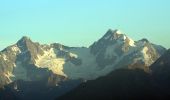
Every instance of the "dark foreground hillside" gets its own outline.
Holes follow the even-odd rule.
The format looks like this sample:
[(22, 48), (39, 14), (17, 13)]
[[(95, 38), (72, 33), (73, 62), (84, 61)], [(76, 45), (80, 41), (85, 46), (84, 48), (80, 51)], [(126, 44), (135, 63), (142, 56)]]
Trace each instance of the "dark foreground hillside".
[[(169, 86), (165, 89), (163, 89), (161, 88), (165, 86), (160, 86), (157, 81), (152, 79), (154, 78), (150, 75), (146, 73), (141, 70), (117, 70), (108, 75), (109, 76), (102, 77), (98, 79), (93, 81), (89, 81), (86, 83), (81, 84), (79, 87), (67, 94), (55, 100), (126, 100), (137, 99), (135, 100), (148, 99), (163, 99), (163, 100), (170, 97), (170, 96), (167, 92), (167, 90), (170, 90), (170, 86)], [(163, 82), (166, 83), (167, 79)]]

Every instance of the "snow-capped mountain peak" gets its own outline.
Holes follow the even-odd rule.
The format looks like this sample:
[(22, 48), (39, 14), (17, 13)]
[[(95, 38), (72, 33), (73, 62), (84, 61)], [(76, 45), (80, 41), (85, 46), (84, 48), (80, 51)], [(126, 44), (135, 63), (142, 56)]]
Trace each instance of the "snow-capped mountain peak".
[(106, 33), (100, 40), (101, 42), (101, 40), (104, 41), (110, 41), (117, 42), (121, 44), (123, 43), (124, 44), (131, 46), (135, 46), (135, 44), (134, 40), (133, 40), (124, 34), (119, 30), (118, 29), (114, 30), (109, 29)]
[[(20, 79), (25, 80), (36, 80), (42, 78), (50, 73), (45, 71), (47, 70), (51, 73), (61, 76), (66, 77), (70, 79), (85, 79), (87, 80), (96, 78), (107, 74), (115, 69), (121, 68), (125, 66), (129, 68), (133, 68), (138, 67), (148, 70), (148, 66), (151, 64), (159, 57), (164, 53), (165, 49), (161, 46), (155, 45), (151, 43), (145, 39), (138, 41), (134, 41), (119, 30), (113, 30), (109, 29), (104, 36), (88, 48), (74, 47), (69, 47), (58, 43), (54, 43), (50, 45), (42, 45), (36, 42), (31, 41), (31, 39), (25, 36), (20, 39), (17, 43), (13, 45), (8, 47), (0, 52), (0, 72), (3, 72), (4, 74), (0, 80), (0, 81), (8, 83), (14, 80)], [(16, 76), (13, 79), (12, 76)], [(145, 67), (142, 66), (145, 65)]]
[(16, 45), (17, 43), (17, 45), (21, 50), (22, 51), (26, 51), (27, 50), (29, 45), (33, 44), (33, 43), (29, 37), (25, 36), (24, 36), (18, 41), (17, 41)]
[(110, 39), (116, 39), (120, 37), (121, 36), (123, 36), (122, 32), (119, 30), (118, 29), (114, 30), (109, 29), (103, 37), (103, 39), (107, 39), (105, 40)]
[(27, 42), (32, 40), (28, 37), (26, 36), (24, 36), (16, 43), (22, 43)]

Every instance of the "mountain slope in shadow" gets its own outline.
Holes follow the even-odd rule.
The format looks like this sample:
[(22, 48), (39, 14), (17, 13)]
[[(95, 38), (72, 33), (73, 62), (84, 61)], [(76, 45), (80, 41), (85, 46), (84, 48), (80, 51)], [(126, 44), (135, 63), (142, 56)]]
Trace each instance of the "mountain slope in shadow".
[(164, 99), (170, 96), (166, 94), (164, 94), (163, 90), (160, 90), (160, 88), (159, 84), (155, 83), (156, 81), (153, 80), (153, 76), (141, 70), (133, 70), (123, 69), (121, 70), (117, 70), (108, 75), (104, 77), (98, 78), (97, 80), (89, 81), (86, 83), (81, 84), (81, 85), (74, 90), (67, 94), (55, 100), (98, 100), (124, 100), (129, 99), (127, 100), (136, 99)]
[(116, 70), (112, 72), (108, 75), (94, 80), (83, 83), (78, 87), (65, 95), (61, 97), (56, 99), (57, 100), (106, 100), (127, 100), (136, 99), (134, 100), (143, 99), (154, 99), (159, 100), (166, 99), (170, 99), (170, 72), (170, 50), (169, 50), (158, 59), (151, 67), (152, 73), (145, 73), (144, 71), (137, 69), (132, 70), (126, 69), (122, 69)]

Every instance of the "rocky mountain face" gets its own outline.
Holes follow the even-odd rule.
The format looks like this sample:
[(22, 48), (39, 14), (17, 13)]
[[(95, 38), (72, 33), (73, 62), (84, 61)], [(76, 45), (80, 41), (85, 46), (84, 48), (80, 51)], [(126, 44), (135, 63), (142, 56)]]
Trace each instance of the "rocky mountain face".
[(115, 69), (124, 68), (134, 69), (138, 68), (142, 69), (147, 72), (151, 72), (149, 66), (155, 61), (164, 53), (166, 49), (161, 46), (156, 45), (149, 42), (148, 40), (144, 39), (138, 41), (134, 41), (130, 38), (118, 30), (108, 30), (104, 36), (96, 42), (89, 47), (88, 48), (84, 47), (71, 47), (65, 46), (61, 44), (56, 43), (48, 45), (44, 44), (44, 45), (31, 41), (28, 37), (24, 37), (20, 39), (17, 43), (6, 48), (0, 52), (0, 85), (2, 86), (8, 84), (17, 80), (32, 81), (42, 80), (45, 78), (49, 79), (49, 84), (53, 84), (57, 85), (61, 81), (69, 79), (77, 79), (90, 80), (98, 78), (98, 77), (106, 75)]
[(169, 95), (170, 97), (170, 85), (169, 87), (170, 81), (170, 49), (166, 51), (156, 62), (151, 65), (152, 73), (154, 77), (155, 82), (159, 84), (158, 85), (161, 91), (163, 91), (163, 93)]
[[(35, 100), (39, 99), (44, 100), (54, 100), (55, 97), (56, 99), (57, 100), (80, 100), (98, 100), (96, 99), (104, 100), (106, 99), (109, 100), (117, 99), (115, 100), (134, 99), (144, 99), (169, 100), (170, 96), (170, 85), (169, 87), (170, 82), (169, 80), (170, 76), (169, 63), (170, 53), (168, 49), (163, 55), (150, 66), (150, 69), (153, 71), (150, 73), (148, 73), (141, 69), (117, 69), (106, 75), (107, 76), (100, 77), (94, 80), (82, 81), (84, 82), (78, 81), (66, 81), (59, 83), (59, 86), (50, 88), (46, 86), (45, 82), (39, 81), (34, 82), (30, 82), (18, 81), (7, 86), (1, 91), (0, 92), (0, 98), (2, 98), (2, 100), (31, 100), (29, 99)], [(42, 80), (45, 81), (49, 81), (53, 79), (55, 77), (52, 77), (48, 80)], [(15, 89), (11, 88), (11, 86), (15, 86)], [(16, 88), (16, 83), (18, 84)], [(76, 85), (80, 84), (78, 87)]]
[(135, 41), (123, 34), (118, 30), (109, 30), (100, 40), (96, 42), (90, 47), (91, 49), (92, 54), (96, 55), (96, 61), (99, 67), (104, 67), (108, 65), (114, 65), (114, 68), (118, 68), (123, 67), (128, 65), (128, 68), (132, 69), (136, 68), (136, 66), (137, 64), (137, 67), (143, 69), (148, 72), (149, 70), (149, 66), (162, 55), (165, 51), (165, 50), (163, 47), (154, 45), (155, 44), (150, 43), (147, 39), (143, 39), (138, 41)]
[(23, 37), (23, 38), (19, 40), (16, 44), (13, 45), (8, 47), (1, 51), (0, 56), (0, 66), (1, 70), (0, 70), (2, 75), (1, 76), (0, 80), (1, 82), (1, 86), (7, 84), (8, 84), (16, 80), (34, 81), (40, 80), (46, 78), (51, 73), (49, 70), (45, 69), (39, 69), (35, 64), (35, 59), (37, 59), (38, 55), (43, 55), (44, 53), (44, 52), (41, 47), (40, 44), (32, 42), (28, 37)]
[[(170, 49), (166, 51), (158, 60), (154, 62), (151, 67), (151, 69), (152, 69), (153, 73), (156, 73), (157, 72), (158, 73), (159, 71), (161, 71), (161, 70), (167, 70), (168, 71), (168, 70), (167, 70), (169, 68), (170, 65)], [(166, 69), (167, 68), (167, 69)]]
[(143, 99), (150, 100), (156, 99), (157, 100), (169, 100), (170, 98), (170, 71), (170, 50), (167, 50), (163, 55), (150, 66), (151, 71), (153, 71), (151, 73), (147, 73), (140, 69), (118, 69), (113, 71), (109, 74), (105, 76), (98, 78), (95, 80), (87, 81), (83, 83), (81, 83), (78, 87), (64, 95), (56, 99), (57, 100), (99, 100), (115, 100), (128, 100), (130, 99), (135, 100), (139, 100)]

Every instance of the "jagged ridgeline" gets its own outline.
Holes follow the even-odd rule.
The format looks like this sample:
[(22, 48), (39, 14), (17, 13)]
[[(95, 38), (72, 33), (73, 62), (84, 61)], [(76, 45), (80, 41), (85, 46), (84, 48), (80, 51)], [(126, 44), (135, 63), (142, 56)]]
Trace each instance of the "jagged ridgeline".
[[(154, 44), (150, 42), (146, 39), (142, 39), (138, 41), (135, 41), (118, 30), (113, 30), (109, 29), (105, 35), (88, 47), (72, 47), (61, 45), (63, 44), (55, 43), (49, 45), (43, 44), (39, 44), (38, 42), (34, 42), (29, 38), (24, 36), (16, 43), (6, 48), (0, 52), (0, 85), (2, 86), (8, 84), (17, 80), (32, 81), (43, 80), (45, 79), (50, 80), (49, 84), (58, 85), (59, 82), (71, 79), (77, 79), (90, 80), (98, 78), (98, 77), (106, 75), (116, 69), (124, 68), (133, 69), (139, 68), (147, 72), (151, 70), (149, 66), (157, 60), (166, 50), (164, 47)], [(53, 82), (50, 81), (53, 80)]]

